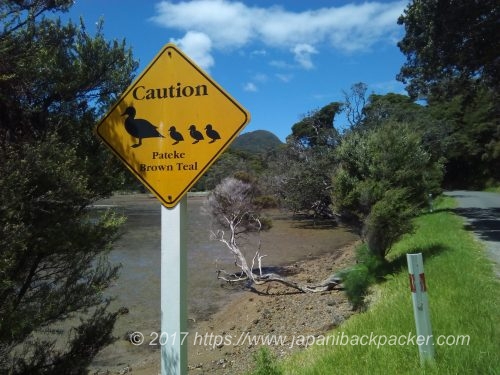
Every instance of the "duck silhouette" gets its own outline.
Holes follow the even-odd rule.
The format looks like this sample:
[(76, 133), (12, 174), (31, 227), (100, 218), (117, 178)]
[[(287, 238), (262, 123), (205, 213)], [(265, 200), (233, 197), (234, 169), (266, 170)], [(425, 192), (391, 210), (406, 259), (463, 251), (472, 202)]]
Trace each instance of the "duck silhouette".
[(175, 142), (171, 145), (175, 145), (184, 140), (184, 139), (181, 133), (180, 133), (176, 130), (175, 126), (171, 126), (169, 130), (170, 136)]
[(197, 130), (195, 125), (190, 125), (189, 129), (190, 131), (190, 135), (194, 140), (193, 144), (195, 144), (199, 142), (200, 140), (204, 140), (204, 138), (201, 132)]
[(143, 138), (163, 138), (163, 136), (158, 132), (157, 127), (152, 124), (147, 120), (143, 119), (135, 119), (136, 111), (134, 107), (131, 106), (126, 108), (126, 109), (122, 116), (128, 116), (125, 120), (125, 128), (128, 133), (133, 137), (139, 139), (138, 143), (132, 145), (131, 147), (135, 148), (141, 146)]
[(211, 124), (207, 124), (205, 128), (207, 137), (208, 137), (212, 140), (208, 143), (212, 143), (221, 138), (218, 132), (212, 129), (212, 125)]

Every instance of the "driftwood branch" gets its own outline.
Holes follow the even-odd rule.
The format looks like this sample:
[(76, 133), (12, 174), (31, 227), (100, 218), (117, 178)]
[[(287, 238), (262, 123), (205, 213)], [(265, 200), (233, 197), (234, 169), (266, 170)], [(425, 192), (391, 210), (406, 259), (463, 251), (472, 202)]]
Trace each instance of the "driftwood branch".
[[(271, 282), (276, 282), (304, 293), (321, 292), (332, 290), (341, 283), (341, 279), (333, 275), (316, 284), (305, 284), (294, 281), (275, 273), (264, 273), (262, 270), (262, 259), (267, 255), (262, 255), (257, 250), (252, 260), (250, 267), (246, 259), (234, 240), (232, 234), (229, 241), (224, 236), (224, 231), (220, 230), (216, 232), (212, 232), (212, 238), (218, 240), (228, 248), (235, 258), (235, 265), (242, 270), (240, 273), (229, 273), (224, 270), (217, 270), (217, 278), (226, 282), (231, 283), (246, 281), (251, 281), (252, 284), (259, 285)], [(257, 261), (257, 268), (254, 266)]]
[(341, 282), (340, 278), (333, 276), (329, 277), (321, 282), (316, 284), (305, 284), (294, 281), (275, 273), (262, 273), (260, 268), (258, 274), (251, 272), (250, 277), (246, 274), (239, 275), (235, 274), (230, 274), (222, 270), (217, 270), (217, 278), (226, 282), (231, 283), (246, 281), (251, 280), (254, 285), (262, 285), (271, 282), (276, 282), (304, 293), (322, 292), (331, 290), (338, 286)]

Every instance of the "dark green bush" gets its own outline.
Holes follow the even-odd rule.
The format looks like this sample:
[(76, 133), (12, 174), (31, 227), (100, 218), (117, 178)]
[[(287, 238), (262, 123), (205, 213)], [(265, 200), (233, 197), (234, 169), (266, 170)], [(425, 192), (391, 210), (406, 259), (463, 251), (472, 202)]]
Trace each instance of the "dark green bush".
[(387, 255), (393, 245), (402, 235), (411, 231), (411, 219), (418, 210), (428, 206), (428, 194), (438, 194), (443, 171), (441, 161), (436, 161), (427, 149), (421, 132), (417, 131), (418, 127), (416, 123), (388, 120), (376, 126), (368, 128), (364, 131), (353, 132), (346, 135), (337, 149), (338, 167), (333, 175), (332, 186), (332, 199), (336, 212), (356, 223), (360, 223), (364, 238), (370, 249), (376, 256), (383, 258)]
[(368, 288), (370, 285), (373, 279), (366, 265), (362, 264), (358, 264), (344, 273), (343, 273), (342, 277), (345, 290), (347, 296), (352, 305), (355, 310), (363, 306), (364, 301), (364, 297), (366, 296)]
[(277, 200), (274, 196), (268, 195), (261, 195), (263, 196), (259, 196), (254, 199), (254, 203), (258, 206), (263, 209), (276, 208), (280, 205), (279, 204)]
[(384, 260), (374, 255), (368, 248), (367, 244), (362, 244), (356, 248), (356, 259), (357, 265), (340, 273), (345, 292), (354, 309), (360, 309), (364, 304), (364, 299), (367, 294), (369, 286), (375, 282), (377, 278), (383, 275), (385, 262)]
[(259, 218), (260, 221), (262, 226), (261, 229), (262, 230), (268, 230), (272, 228), (273, 224), (271, 217), (263, 216)]
[(384, 272), (384, 268), (387, 262), (385, 260), (375, 256), (366, 243), (364, 243), (357, 247), (355, 251), (356, 255), (356, 261), (358, 264), (362, 264), (366, 266), (369, 272), (376, 278), (382, 276)]
[(391, 189), (386, 192), (382, 198), (373, 205), (370, 213), (367, 217), (364, 224), (364, 237), (371, 252), (381, 259), (384, 259), (394, 243), (403, 235), (412, 231), (413, 228), (411, 220), (415, 213), (415, 206), (412, 205), (407, 197), (406, 189)]

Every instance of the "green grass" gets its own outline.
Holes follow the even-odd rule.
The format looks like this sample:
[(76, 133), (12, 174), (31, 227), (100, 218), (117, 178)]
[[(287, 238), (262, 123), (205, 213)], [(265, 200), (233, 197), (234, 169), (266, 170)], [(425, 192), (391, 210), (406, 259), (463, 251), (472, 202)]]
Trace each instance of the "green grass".
[(370, 346), (354, 345), (317, 345), (294, 356), (280, 364), (284, 374), (312, 375), (339, 374), (500, 374), (500, 284), (493, 274), (491, 263), (486, 259), (482, 245), (463, 229), (463, 220), (447, 210), (453, 204), (451, 199), (441, 199), (436, 211), (416, 219), (417, 229), (414, 234), (407, 236), (395, 246), (389, 257), (397, 270), (387, 277), (386, 281), (373, 287), (373, 303), (367, 311), (348, 320), (342, 327), (329, 333), (337, 336), (370, 335), (416, 335), (405, 254), (422, 252), (424, 259), (424, 264), (431, 314), (431, 322), (435, 339), (440, 335), (470, 335), (469, 345), (435, 346), (435, 362), (421, 367), (417, 345)]
[(500, 193), (500, 186), (495, 186), (497, 187), (489, 187), (485, 189), (485, 191), (490, 192)]

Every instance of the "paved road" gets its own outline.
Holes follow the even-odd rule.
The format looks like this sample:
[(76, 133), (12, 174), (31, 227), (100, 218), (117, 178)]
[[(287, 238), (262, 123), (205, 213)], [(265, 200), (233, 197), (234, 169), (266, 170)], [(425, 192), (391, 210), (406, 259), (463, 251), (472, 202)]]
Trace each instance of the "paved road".
[(478, 238), (484, 242), (487, 248), (487, 253), (494, 263), (496, 276), (500, 279), (500, 194), (494, 193), (466, 191), (451, 191), (444, 194), (454, 197), (457, 201), (459, 207), (454, 211), (466, 219), (466, 229), (472, 230)]

